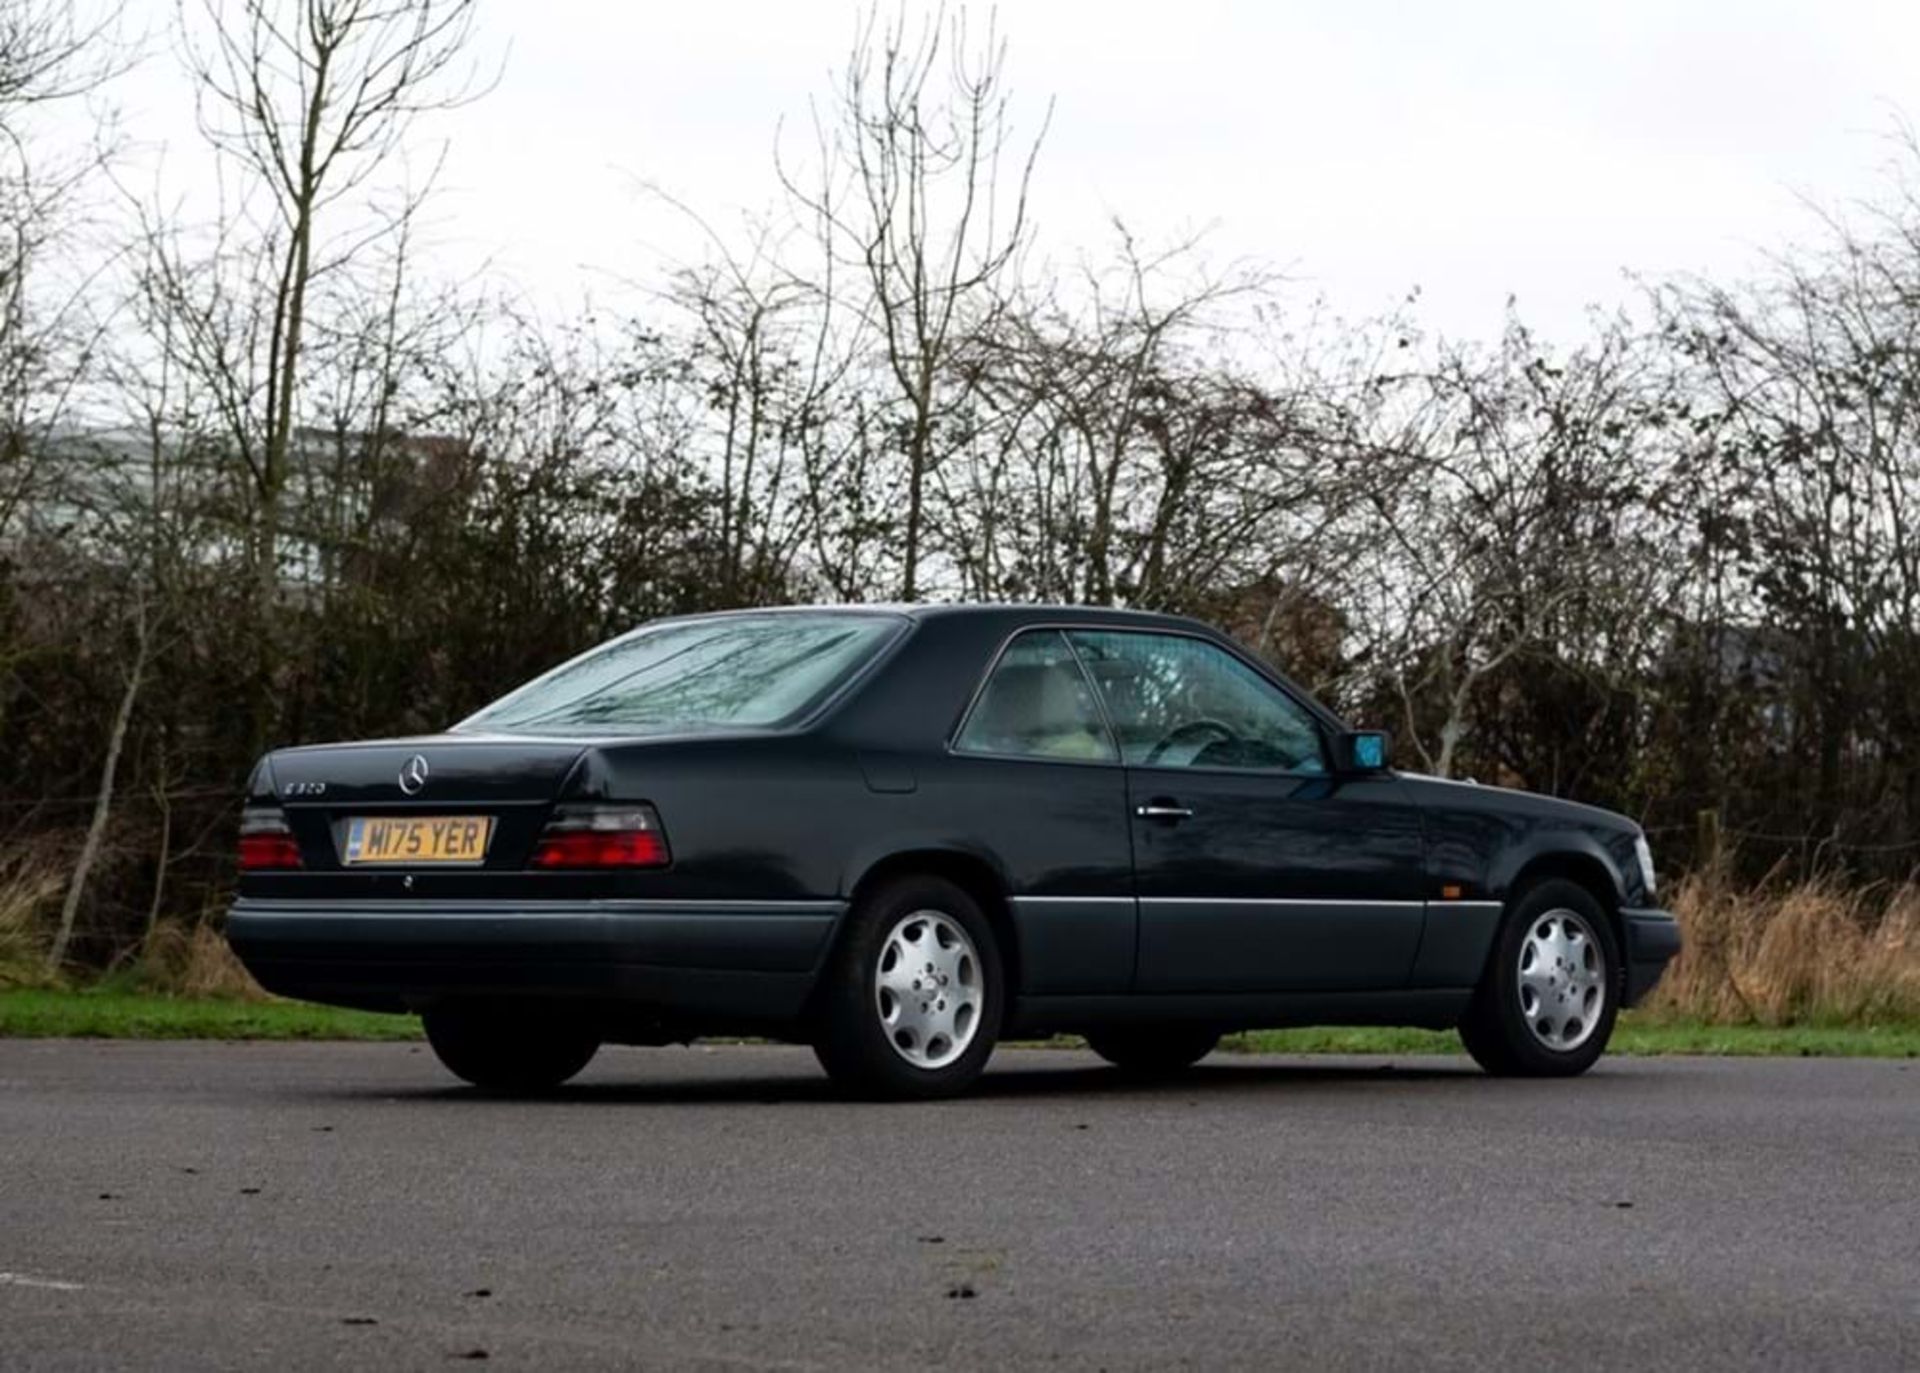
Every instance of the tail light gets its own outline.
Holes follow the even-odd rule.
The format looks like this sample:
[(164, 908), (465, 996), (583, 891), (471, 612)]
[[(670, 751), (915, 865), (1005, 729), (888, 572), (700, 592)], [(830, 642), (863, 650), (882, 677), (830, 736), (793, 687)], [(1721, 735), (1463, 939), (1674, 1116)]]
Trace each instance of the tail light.
[(667, 866), (670, 854), (657, 812), (648, 804), (612, 806), (560, 806), (540, 837), (529, 861), (530, 867), (548, 869), (650, 868)]
[(299, 846), (281, 811), (276, 808), (253, 808), (242, 811), (238, 844), (238, 865), (241, 871), (300, 869), (303, 865)]

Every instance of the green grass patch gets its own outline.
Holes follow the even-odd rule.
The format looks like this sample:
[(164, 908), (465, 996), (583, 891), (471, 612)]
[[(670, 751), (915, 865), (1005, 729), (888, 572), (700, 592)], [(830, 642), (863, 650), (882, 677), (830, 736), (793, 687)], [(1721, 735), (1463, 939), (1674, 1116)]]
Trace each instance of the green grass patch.
[[(1643, 1020), (1630, 1013), (1620, 1019), (1609, 1047), (1609, 1052), (1640, 1056), (1690, 1055), (1850, 1057), (1920, 1057), (1920, 1022), (1865, 1026), (1825, 1025), (1801, 1026), (1720, 1025), (1664, 1020)], [(1224, 1046), (1238, 1051), (1274, 1053), (1453, 1054), (1463, 1052), (1458, 1036), (1452, 1032), (1394, 1028), (1344, 1028), (1332, 1027), (1247, 1032), (1230, 1038)]]
[[(85, 990), (0, 989), (0, 1036), (145, 1039), (406, 1041), (421, 1038), (417, 1017), (346, 1010), (290, 1001), (175, 997), (112, 986)], [(1610, 1051), (1634, 1055), (1696, 1054), (1749, 1056), (1920, 1057), (1920, 1021), (1870, 1026), (1827, 1025), (1799, 1026), (1714, 1025), (1627, 1014), (1616, 1029)], [(1456, 1054), (1462, 1052), (1458, 1037), (1450, 1032), (1395, 1028), (1349, 1028), (1331, 1027), (1248, 1032), (1230, 1037), (1222, 1046), (1231, 1051), (1299, 1054), (1340, 1053), (1371, 1055)], [(1071, 1046), (1080, 1042), (1064, 1036), (1052, 1044)]]
[(414, 1040), (422, 1035), (417, 1017), (347, 1010), (289, 1001), (194, 998), (114, 990), (61, 991), (24, 989), (0, 991), (0, 1037), (58, 1037), (137, 1039), (292, 1040)]

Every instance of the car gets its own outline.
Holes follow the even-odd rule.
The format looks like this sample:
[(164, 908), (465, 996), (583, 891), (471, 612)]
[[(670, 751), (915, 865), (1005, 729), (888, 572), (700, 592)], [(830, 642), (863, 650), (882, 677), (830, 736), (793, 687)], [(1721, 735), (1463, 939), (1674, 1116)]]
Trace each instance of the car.
[(1001, 1039), (1074, 1033), (1125, 1072), (1168, 1075), (1200, 1060), (1233, 1030), (1316, 1024), (1456, 1028), (1474, 1059), (1496, 1075), (1577, 1075), (1602, 1055), (1620, 1010), (1645, 996), (1681, 945), (1676, 920), (1655, 905), (1655, 870), (1643, 831), (1623, 816), (1564, 800), (1393, 770), (1384, 732), (1358, 731), (1225, 634), (1186, 617), (1088, 606), (796, 606), (655, 620), (555, 668), (438, 735), (278, 749), (256, 764), (242, 814), (230, 945), (264, 987), (292, 998), (422, 1016), (430, 1046), (452, 1074), (494, 1092), (544, 1092), (576, 1075), (604, 1043), (655, 1045), (723, 1034), (807, 1042), (833, 1080), (860, 1097), (934, 1098), (966, 1090)]

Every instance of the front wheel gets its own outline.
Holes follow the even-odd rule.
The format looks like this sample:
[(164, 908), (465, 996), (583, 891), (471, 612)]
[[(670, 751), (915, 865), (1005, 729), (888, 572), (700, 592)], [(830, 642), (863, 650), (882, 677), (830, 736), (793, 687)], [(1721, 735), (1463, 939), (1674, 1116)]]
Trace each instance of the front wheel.
[(1164, 1027), (1129, 1027), (1090, 1032), (1086, 1036), (1089, 1047), (1099, 1056), (1128, 1074), (1145, 1077), (1168, 1076), (1192, 1066), (1217, 1048), (1221, 1035), (1217, 1031), (1201, 1027), (1168, 1026)]
[(824, 976), (814, 1041), (815, 1054), (834, 1082), (853, 1095), (881, 1098), (931, 1098), (957, 1095), (977, 1080), (997, 1041), (1004, 996), (1001, 962), (992, 930), (979, 906), (965, 890), (944, 879), (928, 876), (894, 880), (863, 898), (848, 915), (849, 924)]
[(458, 1077), (483, 1090), (517, 1095), (553, 1090), (579, 1073), (596, 1054), (600, 1041), (591, 1030), (566, 1020), (540, 1020), (538, 1008), (517, 1011), (509, 1007), (450, 1005), (425, 1011), (422, 1019), (428, 1042), (441, 1063)]
[(1624, 967), (1611, 923), (1597, 899), (1583, 886), (1556, 878), (1529, 888), (1514, 901), (1500, 930), (1491, 960), (1460, 1029), (1464, 1044), (1476, 1061), (1491, 1074), (1514, 1076), (1571, 1076), (1585, 1071), (1601, 1056), (1611, 1036), (1624, 988)]

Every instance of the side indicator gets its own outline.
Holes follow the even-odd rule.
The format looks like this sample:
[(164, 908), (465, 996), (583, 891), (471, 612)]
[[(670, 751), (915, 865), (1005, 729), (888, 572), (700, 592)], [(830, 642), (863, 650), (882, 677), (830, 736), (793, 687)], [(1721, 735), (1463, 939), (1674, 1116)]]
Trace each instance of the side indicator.
[(1453, 900), (1461, 898), (1464, 890), (1459, 884), (1445, 884), (1441, 890), (1442, 899)]

